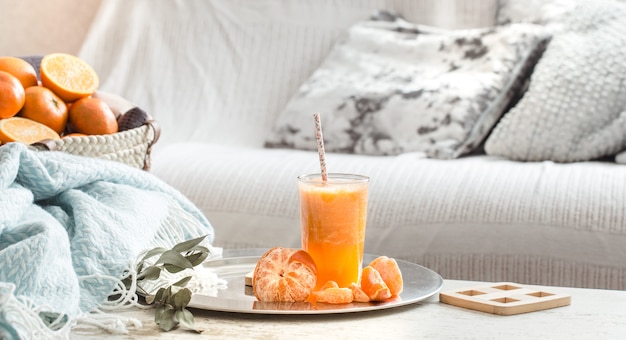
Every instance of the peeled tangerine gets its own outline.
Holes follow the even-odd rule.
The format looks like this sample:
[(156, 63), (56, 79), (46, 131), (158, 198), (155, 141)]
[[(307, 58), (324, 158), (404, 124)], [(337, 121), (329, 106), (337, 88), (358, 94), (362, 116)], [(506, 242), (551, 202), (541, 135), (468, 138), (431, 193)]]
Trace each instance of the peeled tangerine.
[(279, 247), (274, 247), (266, 252), (258, 261), (255, 268), (252, 283), (254, 294), (259, 301), (275, 302), (302, 302), (306, 300), (312, 292), (316, 285), (317, 275), (317, 270), (313, 259), (306, 251)]

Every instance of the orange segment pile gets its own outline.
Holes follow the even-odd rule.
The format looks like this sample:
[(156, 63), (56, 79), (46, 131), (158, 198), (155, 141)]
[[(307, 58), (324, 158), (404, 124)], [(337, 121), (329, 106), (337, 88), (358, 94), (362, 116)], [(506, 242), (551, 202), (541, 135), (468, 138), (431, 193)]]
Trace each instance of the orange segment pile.
[[(17, 142), (29, 144), (47, 139), (57, 139), (61, 137), (112, 134), (119, 131), (117, 117), (106, 102), (94, 96), (99, 84), (98, 75), (88, 63), (75, 56), (62, 53), (54, 53), (44, 56), (41, 62), (39, 75), (42, 82), (38, 81), (36, 68), (24, 59), (8, 56), (0, 56), (0, 121), (11, 118), (21, 118), (2, 123), (0, 143)], [(55, 134), (50, 133), (51, 129)]]
[(274, 247), (267, 252), (257, 261), (252, 280), (252, 284), (255, 295), (259, 301), (290, 302), (299, 302), (307, 300), (319, 303), (336, 304), (345, 304), (355, 302), (365, 303), (372, 301), (384, 301), (399, 295), (403, 289), (403, 280), (401, 271), (395, 259), (384, 256), (378, 257), (372, 261), (362, 271), (359, 284), (353, 283), (348, 287), (340, 287), (337, 282), (330, 280), (324, 283), (319, 290), (314, 290), (318, 279), (316, 265), (311, 256), (305, 251), (278, 247)]
[(313, 299), (317, 302), (335, 304), (339, 304), (356, 302), (384, 301), (400, 294), (403, 289), (403, 283), (402, 274), (396, 260), (385, 256), (380, 256), (375, 259), (367, 266), (362, 270), (360, 284), (352, 283), (348, 288), (340, 288), (335, 281), (329, 281), (324, 284), (321, 289), (313, 293)]
[(40, 73), (42, 85), (50, 89), (66, 102), (73, 102), (77, 100), (91, 95), (97, 90), (99, 83), (99, 79), (96, 73), (91, 66), (81, 59), (72, 55), (60, 53), (54, 53), (45, 56), (41, 62)]

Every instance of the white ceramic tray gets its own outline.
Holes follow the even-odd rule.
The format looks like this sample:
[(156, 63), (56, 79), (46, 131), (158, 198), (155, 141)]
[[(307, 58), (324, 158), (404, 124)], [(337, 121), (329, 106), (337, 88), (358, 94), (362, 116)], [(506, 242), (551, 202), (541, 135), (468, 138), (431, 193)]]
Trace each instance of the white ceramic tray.
[[(326, 314), (370, 311), (402, 306), (418, 302), (432, 296), (441, 290), (444, 281), (439, 274), (425, 267), (405, 261), (397, 260), (403, 276), (404, 286), (403, 292), (398, 297), (382, 302), (339, 304), (335, 305), (331, 304), (302, 302), (303, 303), (261, 302), (256, 299), (251, 287), (245, 285), (244, 276), (253, 270), (259, 257), (264, 254), (267, 249), (234, 249), (224, 251), (222, 258), (208, 261), (203, 265), (228, 283), (227, 288), (218, 290), (216, 296), (193, 294), (188, 307), (194, 308), (218, 311), (244, 313), (269, 314)], [(364, 254), (364, 264), (371, 262), (377, 255)]]

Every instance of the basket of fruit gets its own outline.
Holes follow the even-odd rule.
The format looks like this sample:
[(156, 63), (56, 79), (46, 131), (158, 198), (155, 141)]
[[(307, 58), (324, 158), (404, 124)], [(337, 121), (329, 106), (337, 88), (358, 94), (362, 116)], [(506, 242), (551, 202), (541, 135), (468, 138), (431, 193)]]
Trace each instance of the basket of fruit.
[(60, 151), (83, 156), (103, 158), (120, 162), (149, 171), (151, 148), (158, 139), (160, 130), (155, 121), (144, 111), (118, 95), (98, 90), (99, 80), (95, 71), (83, 60), (73, 55), (57, 53), (39, 57), (0, 57), (0, 143), (21, 142), (41, 150)]

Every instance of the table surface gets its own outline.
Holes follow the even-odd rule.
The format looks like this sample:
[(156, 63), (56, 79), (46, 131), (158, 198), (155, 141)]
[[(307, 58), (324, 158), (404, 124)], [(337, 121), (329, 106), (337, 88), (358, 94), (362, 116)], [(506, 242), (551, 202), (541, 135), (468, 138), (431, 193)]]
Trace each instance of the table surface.
[[(108, 339), (137, 339), (148, 338), (171, 339), (198, 339), (205, 337), (218, 338), (275, 339), (291, 338), (364, 339), (430, 338), (443, 339), (527, 339), (531, 338), (554, 339), (572, 338), (577, 339), (619, 339), (626, 335), (626, 291), (530, 286), (537, 289), (571, 296), (571, 304), (563, 307), (509, 316), (502, 316), (462, 308), (439, 302), (439, 294), (415, 304), (383, 310), (340, 314), (310, 315), (277, 315), (243, 314), (192, 309), (197, 327), (204, 331), (200, 334), (178, 329), (168, 332), (161, 332), (154, 322), (154, 309), (143, 310), (134, 308), (117, 314), (135, 318), (142, 322), (142, 327), (138, 329), (131, 326), (127, 335), (111, 335), (99, 330), (78, 325), (73, 331), (70, 339), (101, 339), (104, 335)], [(483, 282), (445, 280), (442, 292), (453, 291), (488, 284)]]

